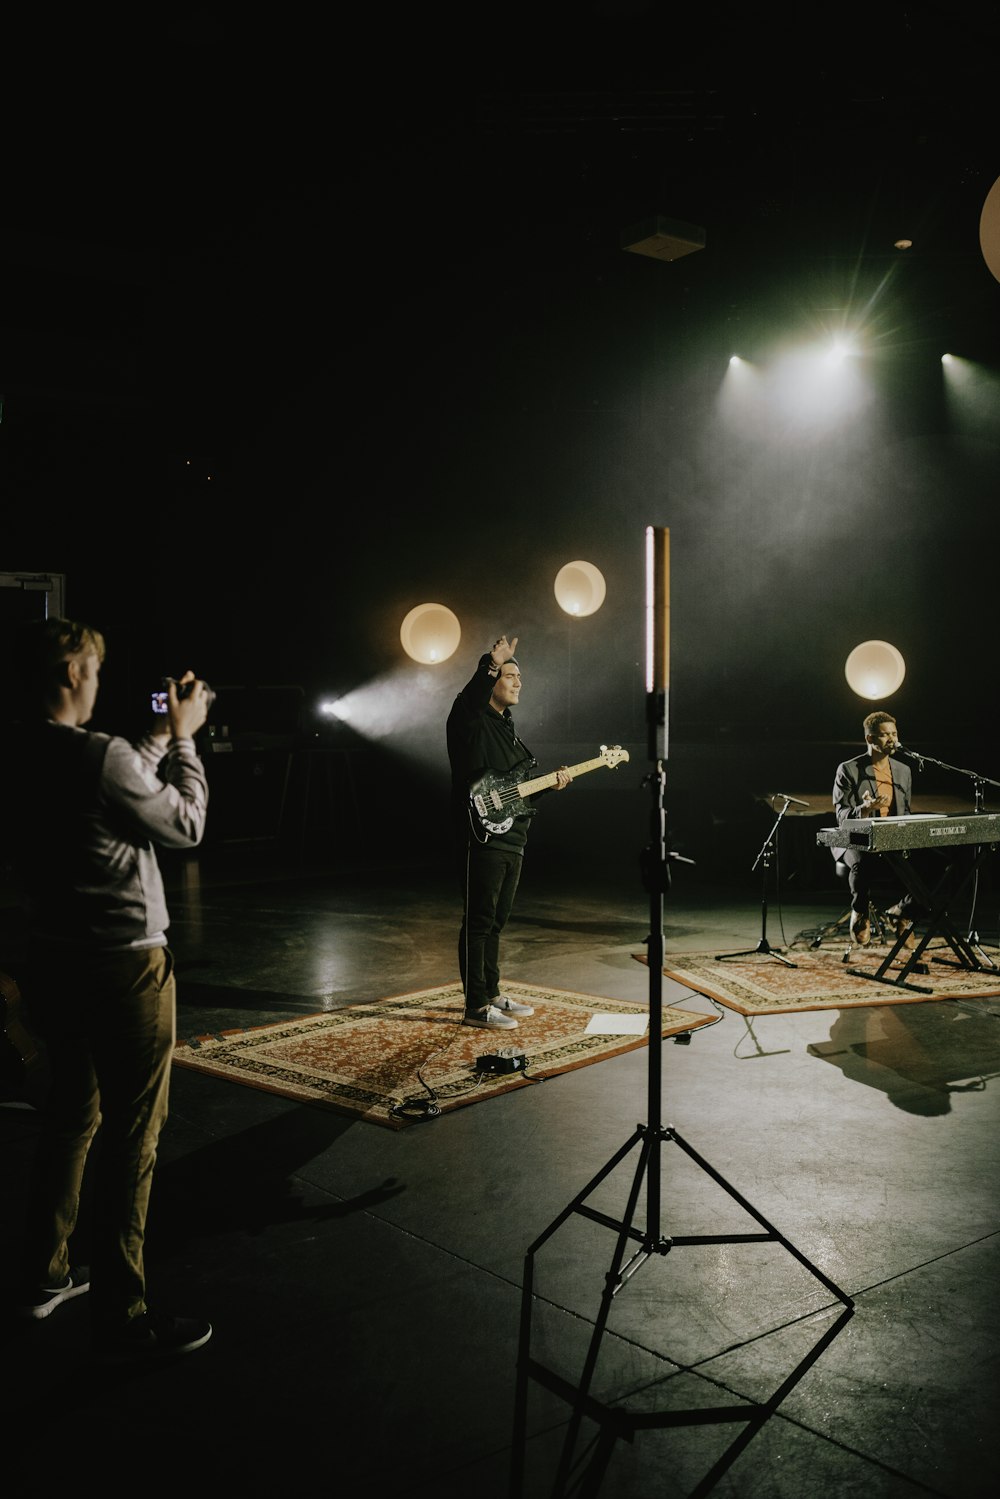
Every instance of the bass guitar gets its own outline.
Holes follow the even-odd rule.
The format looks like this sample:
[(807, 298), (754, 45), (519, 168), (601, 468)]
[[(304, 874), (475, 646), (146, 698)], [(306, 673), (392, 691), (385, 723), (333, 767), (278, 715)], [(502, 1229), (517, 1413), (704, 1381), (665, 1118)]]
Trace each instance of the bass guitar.
[[(474, 833), (480, 841), (508, 831), (517, 815), (531, 814), (535, 809), (527, 805), (527, 798), (556, 785), (559, 772), (553, 772), (534, 779), (519, 781), (518, 777), (524, 770), (534, 768), (536, 761), (529, 760), (505, 778), (489, 771), (472, 785), (469, 795), (469, 813)], [(571, 779), (601, 767), (614, 768), (630, 759), (628, 752), (619, 746), (601, 746), (600, 756), (564, 769)]]

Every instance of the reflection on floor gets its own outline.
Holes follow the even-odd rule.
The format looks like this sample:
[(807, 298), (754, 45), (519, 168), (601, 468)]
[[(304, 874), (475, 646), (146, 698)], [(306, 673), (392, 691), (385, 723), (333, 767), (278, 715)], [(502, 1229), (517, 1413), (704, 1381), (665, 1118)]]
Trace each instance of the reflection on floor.
[[(340, 1492), (498, 1496), (551, 1494), (561, 1470), (567, 1491), (643, 1499), (654, 1494), (972, 1496), (992, 1490), (999, 1315), (994, 1288), (1000, 1266), (1000, 1001), (926, 1003), (746, 1019), (728, 1010), (677, 1044), (635, 1051), (396, 1133), (177, 1068), (149, 1222), (149, 1275), (156, 1304), (210, 1315), (216, 1334), (201, 1352), (143, 1375), (95, 1374), (88, 1363), (86, 1297), (27, 1330), (5, 1328), (9, 1431), (4, 1469), (41, 1476), (54, 1451), (93, 1454), (93, 1471), (118, 1472), (138, 1454), (161, 1482), (265, 1491), (319, 1481)], [(290, 869), (205, 854), (169, 865), (182, 1035), (253, 1025), (428, 987), (455, 978), (456, 903), (447, 871)], [(657, 907), (640, 885), (528, 867), (504, 950), (508, 977), (625, 1000), (649, 998), (649, 971), (637, 962)], [(762, 928), (757, 889), (708, 889), (677, 876), (663, 903), (667, 950), (753, 949)], [(10, 1075), (1, 1113), (9, 1270), (36, 1121)], [(842, 891), (777, 902), (765, 916), (770, 945), (783, 951), (839, 914)], [(665, 980), (662, 1002), (712, 1012), (711, 1003)], [(522, 1291), (530, 1249), (533, 1297), (522, 1322)], [(575, 1416), (572, 1391), (585, 1383), (594, 1403)], [(587, 1214), (565, 1213), (595, 1181)], [(533, 1358), (519, 1390), (518, 1353)], [(530, 1056), (530, 1019), (516, 1037)]]

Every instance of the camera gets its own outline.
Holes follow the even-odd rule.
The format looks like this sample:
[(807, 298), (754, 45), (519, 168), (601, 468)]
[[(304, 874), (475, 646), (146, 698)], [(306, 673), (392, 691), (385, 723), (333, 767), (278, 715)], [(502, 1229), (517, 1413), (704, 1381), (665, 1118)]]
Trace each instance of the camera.
[[(195, 684), (194, 680), (185, 682), (179, 682), (170, 677), (162, 677), (160, 690), (154, 690), (151, 695), (151, 707), (154, 714), (160, 715), (168, 713), (168, 691), (170, 682), (174, 682), (176, 686), (178, 699), (182, 699), (189, 696)], [(209, 709), (214, 701), (216, 696), (215, 692), (206, 684), (206, 705)]]

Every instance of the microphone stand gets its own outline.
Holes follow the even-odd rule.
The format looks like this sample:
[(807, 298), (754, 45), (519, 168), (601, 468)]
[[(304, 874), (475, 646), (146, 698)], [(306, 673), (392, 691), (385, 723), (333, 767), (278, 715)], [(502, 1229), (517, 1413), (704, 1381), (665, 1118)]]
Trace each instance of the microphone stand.
[[(899, 745), (896, 750), (914, 761), (918, 771), (922, 771), (925, 763), (934, 765), (941, 769), (968, 777), (973, 782), (973, 814), (979, 814), (985, 812), (984, 797), (984, 787), (988, 785), (1000, 788), (1000, 782), (983, 776), (976, 772), (949, 764)], [(964, 939), (965, 943), (974, 949), (985, 966), (996, 971), (998, 965), (983, 950), (975, 924), (975, 914), (979, 883), (978, 857), (973, 879), (973, 893), (969, 919), (969, 929)], [(981, 848), (980, 844), (977, 848), (977, 857)]]
[(752, 867), (752, 873), (762, 862), (761, 936), (755, 949), (730, 954), (716, 955), (716, 961), (724, 961), (759, 954), (771, 957), (789, 967), (794, 968), (799, 966), (771, 947), (767, 938), (767, 894), (768, 874), (771, 847), (779, 826), (790, 804), (796, 799), (781, 793), (775, 793), (784, 803)]

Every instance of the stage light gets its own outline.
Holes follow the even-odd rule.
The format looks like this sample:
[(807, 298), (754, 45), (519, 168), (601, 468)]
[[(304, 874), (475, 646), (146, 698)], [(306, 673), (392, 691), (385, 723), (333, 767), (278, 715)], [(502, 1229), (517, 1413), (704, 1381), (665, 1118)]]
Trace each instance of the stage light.
[(566, 613), (576, 617), (587, 616), (597, 611), (604, 602), (606, 591), (605, 579), (597, 567), (586, 561), (577, 560), (566, 564), (559, 570), (554, 583), (554, 593), (559, 605)]
[(827, 354), (827, 362), (837, 365), (858, 352), (856, 345), (846, 338), (838, 337), (833, 340)]
[(845, 664), (845, 676), (852, 690), (858, 695), (869, 700), (884, 699), (896, 691), (902, 683), (905, 673), (905, 663), (900, 651), (888, 642), (880, 640), (869, 640), (855, 647), (850, 653)]
[(647, 526), (645, 533), (645, 676), (649, 756), (651, 760), (664, 760), (667, 754), (670, 651), (670, 533), (668, 528)]
[(450, 658), (457, 649), (461, 639), (461, 629), (457, 616), (446, 606), (436, 603), (424, 603), (411, 610), (403, 620), (400, 630), (400, 637), (403, 648), (410, 658), (422, 664), (438, 664)]

